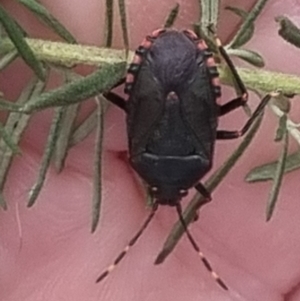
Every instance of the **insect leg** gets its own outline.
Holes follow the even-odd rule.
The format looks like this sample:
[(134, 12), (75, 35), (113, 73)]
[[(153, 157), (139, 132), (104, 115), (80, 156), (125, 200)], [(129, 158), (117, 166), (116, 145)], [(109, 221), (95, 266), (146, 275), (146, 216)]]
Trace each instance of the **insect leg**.
[(181, 223), (189, 240), (193, 247), (200, 257), (203, 263), (206, 268), (211, 274), (212, 276), (215, 280), (224, 290), (228, 290), (228, 288), (221, 278), (218, 275), (213, 269), (211, 265), (207, 259), (201, 251), (198, 245), (192, 236), (188, 229), (185, 221), (182, 215), (182, 211), (181, 204), (178, 202), (176, 205), (177, 212)]
[[(219, 107), (219, 116), (222, 116), (232, 111), (241, 106), (245, 105), (248, 99), (248, 92), (233, 63), (223, 46), (219, 38), (215, 34), (216, 43), (220, 53), (228, 66), (239, 89), (241, 93), (241, 95), (225, 104)], [(250, 128), (254, 121), (264, 109), (271, 97), (279, 95), (275, 92), (268, 94), (263, 98), (258, 106), (252, 115), (248, 120), (242, 129), (237, 131), (217, 131), (217, 139), (234, 139), (239, 137), (245, 134), (249, 128)], [(211, 27), (210, 30), (214, 33)]]
[(201, 207), (206, 204), (210, 202), (212, 199), (210, 192), (209, 192), (201, 182), (199, 182), (194, 186), (197, 191), (205, 198), (201, 199), (201, 202), (197, 212), (195, 212), (195, 216), (193, 221), (196, 222), (198, 220), (199, 216), (198, 212), (200, 208)]
[(149, 215), (139, 230), (124, 249), (116, 258), (113, 263), (97, 278), (96, 283), (100, 282), (101, 281), (108, 276), (108, 274), (114, 270), (115, 268), (125, 256), (129, 250), (137, 241), (149, 224), (153, 218), (158, 207), (158, 203), (154, 203), (154, 204), (151, 211)]
[(199, 182), (199, 183), (194, 186), (199, 193), (205, 198), (205, 202), (203, 204), (210, 202), (212, 200), (210, 192), (207, 190), (203, 184)]
[(223, 46), (219, 38), (215, 35), (214, 31), (210, 28), (209, 28), (215, 36), (216, 43), (220, 53), (229, 68), (234, 80), (236, 83), (241, 95), (225, 104), (219, 107), (219, 116), (222, 116), (232, 111), (241, 106), (245, 105), (245, 104), (248, 100), (248, 92), (234, 65), (232, 61)]
[(102, 95), (109, 101), (123, 110), (127, 113), (127, 102), (121, 97), (115, 93), (113, 92), (108, 92)]
[(268, 94), (263, 98), (258, 106), (252, 115), (248, 120), (241, 130), (233, 131), (225, 131), (221, 130), (217, 131), (217, 139), (234, 139), (244, 135), (251, 126), (257, 117), (261, 114), (271, 97), (275, 97), (278, 96), (278, 92), (274, 92)]
[(225, 115), (230, 112), (244, 105), (247, 102), (242, 98), (244, 97), (240, 96), (230, 101), (223, 105), (219, 105), (219, 111), (218, 115), (219, 117)]
[[(123, 110), (127, 113), (127, 104), (125, 100), (121, 97), (120, 96), (113, 92), (109, 91), (110, 92), (103, 93), (103, 96), (109, 101)], [(125, 77), (121, 79), (112, 87), (112, 89), (111, 90), (125, 83), (126, 78)]]

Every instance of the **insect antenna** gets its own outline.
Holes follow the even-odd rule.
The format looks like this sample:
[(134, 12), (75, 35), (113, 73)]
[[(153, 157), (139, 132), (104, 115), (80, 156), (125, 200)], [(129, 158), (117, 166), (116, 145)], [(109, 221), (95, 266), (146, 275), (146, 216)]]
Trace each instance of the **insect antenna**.
[(139, 230), (133, 237), (129, 242), (128, 244), (120, 254), (119, 254), (111, 265), (97, 278), (96, 283), (98, 283), (108, 276), (108, 274), (114, 270), (115, 268), (125, 256), (129, 250), (137, 241), (149, 224), (153, 218), (156, 212), (158, 207), (158, 203), (154, 203), (151, 211), (147, 218)]
[(193, 247), (200, 257), (203, 263), (206, 268), (211, 274), (212, 276), (215, 280), (224, 290), (228, 290), (228, 288), (223, 281), (219, 276), (213, 269), (211, 265), (207, 259), (201, 251), (198, 245), (194, 239), (189, 231), (186, 223), (183, 217), (182, 212), (182, 208), (180, 203), (178, 202), (176, 205), (177, 212), (181, 223), (187, 236)]

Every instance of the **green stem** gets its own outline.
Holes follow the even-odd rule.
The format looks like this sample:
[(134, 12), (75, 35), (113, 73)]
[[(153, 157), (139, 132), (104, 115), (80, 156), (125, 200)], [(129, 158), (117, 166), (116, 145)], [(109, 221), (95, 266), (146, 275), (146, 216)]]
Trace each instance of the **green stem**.
[[(245, 85), (251, 90), (258, 91), (270, 92), (274, 91), (279, 90), (284, 94), (291, 95), (296, 94), (300, 94), (300, 77), (295, 75), (269, 71), (258, 69), (236, 68)], [(231, 80), (230, 73), (226, 70), (222, 68), (219, 68), (221, 82), (224, 84), (233, 85)]]
[[(83, 64), (95, 66), (99, 66), (105, 63), (108, 64), (114, 64), (125, 61), (126, 59), (124, 50), (109, 49), (92, 46), (74, 45), (61, 42), (54, 42), (27, 38), (26, 40), (36, 56), (40, 60), (69, 67), (79, 64)], [(295, 75), (262, 70), (258, 69), (237, 68), (239, 74), (246, 85), (250, 89), (270, 92), (271, 91), (280, 90), (286, 94), (300, 94), (300, 77)], [(12, 51), (14, 47), (11, 41), (7, 37), (1, 41), (0, 48), (0, 54), (6, 53)], [(219, 68), (221, 82), (227, 84), (231, 84), (230, 75), (223, 68)], [(132, 61), (133, 52), (129, 52), (127, 62), (128, 64)]]
[[(38, 59), (46, 62), (56, 64), (67, 67), (71, 67), (78, 64), (83, 64), (95, 66), (99, 66), (103, 64), (103, 63), (114, 64), (118, 62), (124, 62), (125, 58), (125, 50), (115, 50), (108, 48), (101, 48), (93, 46), (87, 46), (72, 44), (61, 42), (56, 42), (34, 39), (26, 38), (26, 42), (27, 42), (31, 49)], [(14, 45), (9, 38), (2, 38), (0, 45), (0, 55), (6, 54), (14, 49)], [(130, 59), (133, 57), (131, 55)]]

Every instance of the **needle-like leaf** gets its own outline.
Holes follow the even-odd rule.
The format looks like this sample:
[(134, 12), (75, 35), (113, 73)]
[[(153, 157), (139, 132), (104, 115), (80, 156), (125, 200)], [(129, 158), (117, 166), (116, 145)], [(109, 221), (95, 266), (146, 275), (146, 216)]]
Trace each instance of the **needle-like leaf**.
[(112, 46), (113, 32), (113, 18), (114, 12), (113, 8), (114, 2), (113, 0), (106, 0), (106, 4), (105, 21), (105, 39), (104, 37), (105, 42), (104, 43), (106, 47), (110, 47)]
[[(242, 32), (234, 42), (230, 44), (230, 48), (238, 48), (242, 46), (248, 42), (252, 37), (254, 33), (254, 22), (252, 23), (250, 23), (248, 27)], [(249, 13), (239, 8), (229, 6), (225, 8), (228, 10), (229, 10), (234, 13), (241, 17), (245, 21)]]
[(16, 21), (11, 18), (11, 17), (2, 6), (0, 3), (0, 20), (9, 37), (14, 44), (20, 55), (26, 63), (35, 73), (41, 80), (45, 80), (45, 71), (43, 67), (41, 62), (37, 59), (31, 49), (28, 45), (24, 37), (23, 33), (20, 29), (20, 26), (16, 25)]
[(288, 148), (288, 134), (286, 126), (286, 117), (285, 120), (285, 127), (282, 121), (282, 143), (283, 141), (282, 151), (277, 164), (275, 171), (273, 180), (273, 184), (270, 192), (267, 204), (266, 213), (266, 219), (268, 222), (271, 218), (273, 214), (278, 198), (279, 192), (281, 185), (283, 177), (286, 160)]
[(76, 43), (76, 40), (73, 36), (58, 20), (58, 19), (53, 16), (43, 5), (38, 2), (34, 0), (17, 0), (35, 14), (37, 15), (40, 20), (51, 28), (62, 38), (69, 43)]
[(257, 1), (251, 10), (247, 15), (243, 23), (239, 29), (234, 37), (228, 45), (228, 48), (233, 48), (238, 47), (235, 45), (240, 45), (242, 39), (243, 40), (245, 36), (246, 35), (247, 37), (250, 33), (246, 34), (249, 30), (265, 6), (268, 0), (257, 0)]
[(178, 15), (180, 6), (177, 2), (174, 7), (172, 9), (167, 17), (167, 18), (164, 24), (164, 28), (171, 28), (173, 26), (176, 19)]
[[(274, 161), (267, 164), (262, 165), (254, 168), (247, 174), (245, 180), (250, 183), (255, 182), (273, 180), (276, 170), (278, 163), (278, 161)], [(284, 173), (287, 173), (295, 170), (300, 169), (300, 151), (298, 151), (288, 156), (287, 155), (284, 169)]]
[(55, 109), (55, 115), (52, 122), (47, 142), (38, 173), (38, 177), (36, 182), (31, 189), (29, 194), (29, 198), (27, 206), (29, 207), (33, 206), (44, 184), (46, 177), (47, 172), (50, 165), (51, 159), (53, 155), (61, 126), (62, 117), (65, 107), (60, 107)]
[(294, 25), (294, 23), (290, 21), (287, 17), (283, 16), (279, 16), (275, 18), (276, 22), (278, 22), (280, 26), (280, 28), (278, 32), (281, 37), (290, 43), (299, 48), (300, 48), (300, 29)]
[(219, 15), (219, 11), (220, 1), (218, 0), (203, 0), (201, 1), (199, 0), (199, 4), (201, 13), (200, 20), (201, 27), (204, 32), (206, 36), (209, 36), (210, 34), (208, 30), (208, 27), (212, 26), (213, 29), (214, 27), (214, 30), (217, 30), (217, 26)]
[(265, 64), (263, 59), (258, 53), (251, 50), (245, 49), (236, 49), (230, 48), (227, 50), (227, 54), (236, 56), (253, 65), (257, 67), (264, 67)]
[(118, 0), (119, 5), (120, 17), (122, 32), (124, 44), (124, 47), (126, 52), (126, 56), (128, 56), (129, 46), (129, 42), (127, 26), (126, 11), (125, 0)]
[(0, 108), (18, 112), (29, 113), (55, 106), (66, 106), (72, 104), (74, 104), (103, 92), (108, 91), (125, 75), (126, 62), (112, 65), (108, 64), (104, 65), (98, 70), (87, 76), (73, 81), (54, 90), (43, 93), (23, 106), (4, 101), (0, 101)]
[[(31, 115), (27, 115), (18, 113), (10, 113), (6, 121), (5, 125), (5, 129), (11, 136), (14, 143), (18, 144), (29, 122)], [(13, 152), (1, 138), (0, 143), (0, 190), (3, 190), (4, 185), (6, 181), (7, 174), (9, 170), (13, 157)], [(21, 104), (30, 101), (31, 97), (35, 97), (40, 94), (43, 90), (45, 86), (45, 82), (33, 78), (29, 83), (23, 90), (16, 103)]]
[(93, 193), (92, 228), (92, 233), (96, 230), (99, 220), (100, 216), (100, 212), (102, 197), (102, 144), (103, 140), (104, 114), (104, 108), (102, 104), (104, 102), (96, 96), (97, 110), (97, 125), (96, 130), (95, 151), (94, 166), (93, 189)]

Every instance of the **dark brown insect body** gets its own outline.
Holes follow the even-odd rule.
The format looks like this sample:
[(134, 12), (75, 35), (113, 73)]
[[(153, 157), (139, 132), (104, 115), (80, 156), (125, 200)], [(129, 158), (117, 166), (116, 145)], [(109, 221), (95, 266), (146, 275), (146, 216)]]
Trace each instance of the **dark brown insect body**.
[[(264, 98), (241, 130), (235, 131), (223, 131), (217, 129), (218, 118), (244, 105), (248, 98), (248, 93), (233, 64), (217, 38), (216, 42), (221, 55), (226, 62), (242, 95), (220, 106), (217, 101), (221, 94), (217, 69), (212, 53), (208, 49), (204, 41), (198, 38), (195, 33), (189, 30), (180, 31), (160, 29), (147, 36), (136, 51), (126, 77), (121, 83), (125, 82), (125, 91), (129, 96), (127, 101), (111, 91), (105, 95), (110, 101), (125, 111), (127, 115), (127, 126), (129, 149), (129, 159), (133, 168), (148, 185), (150, 194), (154, 200), (152, 211), (140, 229), (107, 270), (98, 277), (97, 282), (105, 278), (124, 257), (130, 248), (139, 238), (152, 219), (159, 205), (168, 205), (176, 207), (179, 218), (192, 245), (213, 277), (223, 289), (227, 290), (227, 286), (213, 270), (190, 233), (183, 218), (180, 201), (190, 188), (195, 187), (205, 198), (207, 203), (212, 199), (208, 190), (199, 182), (212, 166), (215, 141), (219, 139), (234, 139), (243, 135), (249, 128), (257, 116), (261, 113), (271, 96), (270, 93)], [(158, 257), (155, 263), (163, 261)]]
[(129, 95), (127, 119), (130, 161), (133, 167), (150, 187), (150, 192), (159, 204), (175, 205), (186, 194), (188, 189), (195, 185), (211, 168), (217, 126), (218, 108), (216, 100), (220, 95), (220, 88), (216, 79), (218, 75), (212, 55), (207, 49), (206, 44), (190, 31), (181, 32), (160, 30), (155, 32), (147, 38), (136, 53), (127, 77), (126, 90)]

